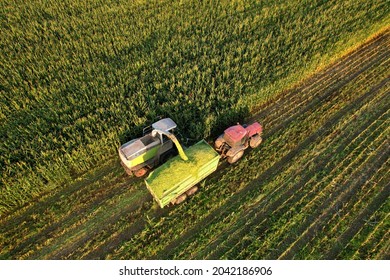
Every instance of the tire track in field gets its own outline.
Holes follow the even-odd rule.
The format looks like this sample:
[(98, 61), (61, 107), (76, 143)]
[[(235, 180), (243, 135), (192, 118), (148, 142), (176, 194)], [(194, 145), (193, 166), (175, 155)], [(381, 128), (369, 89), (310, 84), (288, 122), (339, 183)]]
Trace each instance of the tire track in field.
[(31, 249), (31, 246), (35, 246), (40, 243), (44, 243), (47, 240), (52, 238), (59, 233), (60, 231), (62, 235), (66, 234), (67, 226), (79, 223), (80, 217), (84, 216), (98, 208), (102, 206), (108, 201), (119, 195), (123, 194), (129, 190), (125, 188), (126, 183), (121, 182), (120, 178), (111, 182), (115, 187), (109, 190), (109, 192), (105, 192), (105, 189), (101, 192), (96, 192), (87, 203), (83, 203), (81, 207), (71, 210), (68, 215), (61, 216), (59, 220), (52, 223), (50, 223), (45, 227), (35, 234), (29, 237), (10, 251), (4, 256), (14, 257), (23, 253)]
[[(301, 224), (297, 224), (295, 228), (289, 229), (294, 232), (294, 236), (288, 234), (281, 239), (279, 237), (278, 249), (270, 252), (265, 258), (276, 259), (279, 257), (293, 245), (297, 238), (298, 238), (304, 234), (314, 221), (317, 221), (319, 216), (323, 215), (327, 210), (331, 210), (324, 218), (320, 227), (322, 231), (329, 221), (343, 209), (345, 204), (349, 204), (355, 194), (359, 193), (366, 186), (366, 181), (357, 182), (350, 182), (345, 179), (343, 181), (331, 190), (328, 190), (328, 198), (323, 201), (324, 194), (320, 193), (307, 204), (313, 204), (304, 208), (307, 211), (314, 209)], [(337, 176), (339, 182), (343, 177), (342, 176), (347, 176), (347, 178), (358, 178), (361, 176), (361, 172), (369, 172), (378, 170), (374, 168), (381, 168), (384, 163), (379, 158), (371, 157), (368, 161), (364, 161), (353, 167), (356, 170), (350, 175), (343, 174), (346, 169), (353, 168), (349, 166), (344, 169), (344, 171)], [(308, 247), (309, 242), (315, 241), (313, 237), (299, 249), (301, 251)], [(367, 165), (374, 162), (377, 165), (367, 171)], [(371, 173), (366, 176), (367, 180), (375, 177), (375, 173)], [(389, 158), (389, 153), (383, 156)], [(343, 200), (339, 201), (340, 197), (343, 197)], [(320, 232), (317, 230), (316, 234)], [(385, 149), (380, 150), (384, 151)]]
[[(91, 251), (82, 258), (84, 259), (102, 259), (109, 252), (113, 251), (125, 240), (129, 240), (133, 236), (134, 236), (143, 230), (148, 223), (147, 218), (143, 218), (138, 220), (133, 224), (129, 227), (122, 231), (117, 235), (113, 238), (104, 243), (103, 245)], [(160, 218), (167, 215), (172, 209), (168, 208), (164, 208), (162, 209), (157, 209), (151, 216), (155, 218)]]
[[(52, 195), (48, 196), (44, 196), (32, 202), (32, 206), (27, 206), (15, 211), (16, 212), (16, 216), (10, 216), (6, 217), (0, 222), (1, 226), (1, 232), (5, 232), (9, 230), (16, 230), (15, 225), (20, 225), (24, 223), (26, 217), (44, 210), (44, 209), (48, 208), (57, 202), (61, 200), (62, 197), (67, 197), (78, 191), (83, 183), (84, 179), (83, 181), (77, 182), (72, 183), (69, 187), (64, 188)], [(108, 166), (102, 168), (98, 175), (94, 176), (94, 182), (102, 178), (113, 171), (113, 167), (106, 167)], [(96, 173), (95, 169), (92, 173)], [(12, 223), (9, 222), (12, 218)], [(89, 180), (88, 178), (84, 180)]]
[[(294, 242), (295, 237), (290, 236), (283, 240), (283, 244), (286, 248), (287, 247), (289, 243), (290, 244)], [(270, 254), (272, 255), (268, 256), (270, 258), (277, 258), (278, 256), (278, 255), (277, 251), (274, 252)], [(304, 231), (306, 227), (303, 225), (301, 225), (300, 230), (299, 228), (298, 232), (302, 232)], [(323, 203), (324, 205), (329, 204), (333, 201), (328, 201), (325, 203)], [(332, 197), (336, 192), (336, 191), (335, 189), (332, 193)], [(282, 246), (281, 244), (278, 248), (278, 252), (281, 247), (282, 249)], [(336, 189), (340, 191), (341, 191), (340, 187)], [(360, 174), (356, 174), (357, 177)], [(353, 177), (352, 175), (349, 177)], [(312, 215), (314, 215), (313, 212)], [(387, 97), (386, 95), (385, 97)], [(386, 102), (385, 104), (387, 104)], [(320, 213), (319, 211), (318, 213)], [(284, 250), (283, 248), (282, 250)]]
[[(388, 231), (389, 226), (386, 227), (386, 221), (390, 221), (390, 213), (388, 210), (388, 204), (386, 204), (376, 211), (383, 211), (384, 214), (379, 216), (381, 217), (379, 223), (376, 219), (378, 213), (374, 213), (366, 222), (362, 229), (352, 238), (350, 243), (344, 248), (339, 257), (343, 259), (364, 259), (360, 257), (360, 251), (364, 248), (371, 245), (370, 244), (372, 241), (377, 244), (373, 249), (374, 250), (379, 246), (379, 242), (375, 242), (377, 235), (384, 237)], [(371, 228), (373, 223), (377, 225), (372, 229)]]
[[(266, 217), (273, 213), (288, 201), (288, 204), (292, 204), (291, 199), (294, 196), (293, 202), (298, 200), (306, 194), (298, 192), (312, 177), (312, 170), (303, 175), (299, 181), (295, 183), (292, 187), (285, 189), (286, 185), (282, 185), (267, 196), (267, 200), (265, 200), (254, 207), (252, 206), (250, 210), (246, 212), (244, 217), (241, 217), (238, 225), (233, 228), (229, 228), (229, 230), (212, 243), (208, 245), (205, 252), (200, 252), (197, 257), (207, 254), (206, 252), (211, 252), (219, 246), (219, 242), (231, 239), (226, 245), (225, 242), (223, 247), (230, 248), (241, 240), (240, 232), (244, 232), (254, 225), (259, 225), (268, 218)], [(320, 170), (329, 164), (329, 160), (336, 154), (344, 150), (346, 145), (351, 142), (360, 135), (363, 128), (369, 124), (371, 120), (367, 120), (360, 124), (355, 129), (356, 132), (349, 134), (347, 138), (344, 134), (348, 134), (350, 132), (341, 133), (338, 137), (333, 139), (331, 143), (339, 141), (339, 139), (343, 139), (343, 141), (339, 142), (336, 150), (332, 153), (321, 154), (314, 159), (310, 164), (315, 165), (314, 170)], [(212, 259), (216, 258), (223, 253), (224, 248), (219, 248), (206, 258)], [(285, 190), (280, 197), (271, 204), (267, 204), (269, 200), (281, 190)], [(258, 231), (262, 232), (266, 230), (267, 225), (263, 225)], [(306, 171), (306, 167), (303, 167), (299, 174), (294, 174), (297, 176)], [(375, 115), (380, 116), (384, 110), (382, 110)], [(295, 197), (294, 194), (298, 194)], [(335, 166), (336, 163), (332, 165)]]
[(324, 259), (336, 259), (343, 249), (348, 243), (355, 234), (364, 226), (365, 220), (369, 218), (375, 211), (381, 207), (384, 202), (389, 198), (390, 192), (390, 188), (389, 179), (386, 184), (370, 203), (370, 204), (363, 209), (354, 220), (350, 225), (350, 227), (340, 235), (336, 242), (333, 246), (329, 251), (329, 252), (325, 254)]
[[(34, 252), (32, 259), (39, 259), (43, 258), (48, 259), (63, 259), (85, 243), (93, 236), (109, 228), (112, 223), (127, 215), (130, 215), (138, 209), (142, 209), (142, 204), (138, 203), (139, 201), (151, 200), (150, 195), (145, 189), (144, 192), (138, 192), (128, 197), (126, 205), (123, 207), (115, 207), (116, 210), (113, 214), (103, 210), (82, 224), (56, 239), (53, 243), (39, 251)], [(86, 228), (90, 228), (87, 233)]]
[(328, 218), (336, 213), (342, 206), (348, 200), (363, 186), (365, 182), (376, 173), (372, 172), (376, 170), (390, 158), (390, 150), (388, 146), (388, 142), (385, 142), (372, 158), (369, 159), (369, 163), (365, 163), (362, 170), (358, 169), (353, 173), (357, 176), (342, 187), (348, 187), (344, 192), (340, 193), (332, 194), (321, 206), (317, 207), (316, 212), (322, 213), (319, 217), (309, 216), (312, 218), (306, 220), (300, 227), (300, 232), (303, 232), (297, 240), (293, 240), (296, 238), (290, 237), (289, 240), (284, 244), (291, 244), (279, 257), (278, 259), (293, 259), (296, 253), (305, 245), (316, 236), (322, 227), (327, 222)]
[[(327, 234), (319, 236), (313, 240), (310, 246), (303, 248), (308, 259), (323, 258), (324, 252), (328, 252), (339, 237), (353, 222), (359, 212), (367, 206), (375, 195), (379, 193), (385, 184), (385, 179), (389, 179), (384, 175), (389, 169), (389, 162), (385, 162), (375, 173), (373, 177), (363, 185), (356, 195), (351, 198), (343, 208), (339, 209), (337, 213), (330, 218), (323, 230)], [(350, 238), (348, 243), (338, 254), (337, 258), (344, 259), (349, 259), (340, 256), (346, 251), (344, 251), (351, 243), (354, 237), (358, 235), (365, 227), (371, 224), (370, 219), (379, 211), (384, 211), (382, 205), (367, 217), (364, 224), (362, 224), (358, 231)]]
[[(121, 177), (110, 179), (105, 183), (104, 179), (107, 175), (115, 173), (118, 169), (116, 165), (112, 166), (108, 165), (102, 171), (98, 172), (98, 176), (93, 176), (93, 181), (89, 184), (91, 187), (84, 187), (85, 181), (89, 181), (88, 177), (81, 181), (73, 183), (70, 187), (65, 189), (67, 194), (71, 190), (76, 190), (68, 196), (77, 194), (78, 199), (76, 204), (68, 210), (66, 215), (60, 216), (59, 219), (52, 223), (48, 223), (37, 232), (28, 237), (1, 257), (5, 258), (12, 257), (14, 258), (22, 253), (31, 249), (30, 247), (45, 241), (60, 232), (64, 232), (64, 226), (71, 224), (76, 223), (80, 220), (80, 216), (86, 215), (86, 213), (92, 211), (102, 205), (109, 200), (128, 191), (124, 186), (123, 177)], [(60, 202), (63, 196), (63, 192), (60, 192), (46, 200), (41, 204), (36, 206), (43, 210), (38, 210), (34, 207), (26, 212), (34, 211), (31, 213), (43, 213), (45, 209), (50, 207), (49, 204), (54, 199)], [(95, 190), (92, 194), (91, 189), (95, 183), (100, 182), (103, 178), (104, 185)], [(105, 185), (111, 186), (106, 189)], [(21, 218), (24, 216), (20, 216), (17, 218)]]
[(390, 231), (387, 231), (386, 233), (380, 242), (378, 242), (378, 244), (385, 243), (385, 244), (375, 256), (375, 259), (388, 260), (390, 260)]
[[(66, 188), (59, 192), (55, 193), (51, 196), (41, 198), (39, 202), (34, 203), (31, 207), (27, 207), (22, 209), (13, 216), (14, 222), (4, 222), (0, 230), (0, 232), (3, 236), (7, 236), (7, 240), (21, 240), (17, 237), (22, 232), (26, 232), (26, 229), (33, 231), (38, 229), (38, 232), (35, 232), (21, 241), (19, 244), (12, 244), (13, 248), (6, 252), (7, 253), (1, 252), (2, 258), (9, 257), (16, 258), (15, 254), (17, 254), (30, 245), (36, 244), (35, 235), (39, 240), (40, 231), (45, 231), (52, 225), (48, 212), (53, 211), (58, 211), (57, 206), (63, 200), (73, 196), (78, 197), (85, 192), (91, 197), (90, 189), (86, 188), (85, 181), (92, 181), (88, 184), (93, 184), (115, 172), (115, 167), (106, 166), (100, 169), (100, 172), (93, 171), (92, 174), (98, 174), (93, 176), (93, 180), (89, 179), (92, 176), (87, 176), (84, 180), (73, 182)], [(101, 197), (98, 191), (92, 199)], [(74, 211), (73, 213), (69, 210), (65, 211), (70, 211), (69, 215), (74, 217)], [(38, 219), (32, 219), (33, 215), (38, 215)], [(3, 243), (4, 248), (6, 248), (7, 244)], [(62, 202), (58, 207), (60, 207), (64, 204)], [(29, 244), (26, 240), (33, 242)], [(39, 228), (42, 223), (43, 227)], [(75, 207), (79, 207), (77, 203)], [(107, 193), (105, 189), (103, 192)]]
[[(235, 236), (225, 247), (230, 248), (241, 240), (240, 233), (245, 231), (254, 225), (261, 225), (267, 218), (270, 215), (278, 209), (279, 212), (288, 205), (282, 206), (288, 202), (289, 205), (307, 195), (306, 193), (301, 193), (300, 190), (305, 187), (303, 186), (312, 179), (313, 170), (321, 170), (324, 168), (336, 168), (338, 162), (328, 162), (333, 156), (345, 150), (345, 147), (354, 142), (361, 137), (363, 130), (363, 135), (367, 133), (364, 130), (365, 126), (369, 124), (371, 120), (366, 120), (353, 128), (352, 132), (345, 130), (330, 142), (325, 149), (334, 142), (338, 143), (332, 153), (327, 152), (323, 153), (318, 151), (319, 155), (316, 156), (313, 161), (307, 163), (314, 166), (308, 172), (306, 166), (301, 167), (298, 174), (294, 172), (295, 176), (301, 177), (299, 181), (287, 188), (288, 184), (283, 184), (274, 189), (271, 193), (267, 194), (267, 198), (257, 204), (255, 207), (251, 206), (251, 210), (245, 213), (245, 216), (240, 218), (242, 222), (236, 226), (237, 234), (232, 227), (226, 235), (229, 240), (233, 235)], [(267, 228), (266, 224), (256, 231), (262, 232), (266, 231)], [(223, 248), (219, 248), (219, 252), (214, 252), (212, 258), (222, 253)], [(376, 114), (378, 116), (382, 115), (384, 109)], [(276, 197), (276, 200), (270, 204), (266, 204), (275, 199)], [(370, 137), (371, 131), (365, 138)], [(219, 244), (215, 244), (212, 246), (207, 247), (215, 247)], [(330, 133), (328, 135), (332, 136), (334, 134)], [(374, 127), (376, 132), (378, 128)], [(338, 142), (341, 138), (342, 142)], [(361, 142), (357, 145), (360, 146)], [(366, 141), (360, 141), (363, 143)], [(208, 249), (207, 251), (213, 251)]]

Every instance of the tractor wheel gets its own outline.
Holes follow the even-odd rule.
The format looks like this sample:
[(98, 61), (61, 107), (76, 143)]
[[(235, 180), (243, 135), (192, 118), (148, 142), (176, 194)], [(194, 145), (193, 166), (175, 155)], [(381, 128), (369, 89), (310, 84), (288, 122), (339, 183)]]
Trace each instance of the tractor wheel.
[(196, 186), (193, 187), (186, 192), (187, 196), (190, 196), (194, 194), (198, 191), (198, 187)]
[(185, 193), (181, 195), (175, 200), (174, 204), (179, 204), (185, 201), (187, 197), (187, 196)]
[(262, 142), (262, 137), (260, 135), (256, 135), (254, 136), (250, 139), (250, 143), (249, 143), (251, 148), (255, 148), (259, 146)]
[(134, 175), (137, 177), (142, 177), (146, 175), (148, 171), (149, 170), (145, 167), (139, 169), (135, 171), (134, 170)]
[(220, 135), (215, 141), (215, 142), (214, 146), (216, 150), (219, 150), (222, 146), (224, 143), (223, 135)]
[(244, 152), (244, 150), (242, 150), (238, 152), (233, 156), (228, 157), (227, 160), (230, 164), (232, 164), (236, 162), (243, 156)]

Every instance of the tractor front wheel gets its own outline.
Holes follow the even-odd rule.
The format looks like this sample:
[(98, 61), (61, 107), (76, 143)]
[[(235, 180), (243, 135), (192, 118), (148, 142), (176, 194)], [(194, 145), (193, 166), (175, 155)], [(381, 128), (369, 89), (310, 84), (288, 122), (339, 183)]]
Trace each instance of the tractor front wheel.
[(134, 170), (134, 175), (137, 177), (142, 177), (146, 175), (148, 171), (149, 170), (145, 167), (139, 169), (135, 171)]
[(244, 152), (244, 150), (242, 150), (238, 152), (234, 155), (227, 158), (227, 161), (231, 164), (235, 163), (236, 162), (243, 156)]

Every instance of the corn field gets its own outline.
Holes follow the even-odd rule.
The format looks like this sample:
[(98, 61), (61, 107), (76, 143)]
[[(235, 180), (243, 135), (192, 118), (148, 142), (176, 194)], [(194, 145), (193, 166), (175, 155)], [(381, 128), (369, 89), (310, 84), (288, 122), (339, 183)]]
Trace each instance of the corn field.
[[(386, 1), (364, 0), (212, 1), (137, 1), (119, 0), (97, 1), (42, 0), (22, 1), (3, 0), (0, 4), (1, 43), (0, 64), (0, 259), (145, 259), (149, 258), (202, 259), (252, 259), (389, 258), (388, 181), (389, 6)], [(211, 141), (229, 125), (254, 119), (263, 124), (266, 136), (261, 148), (249, 152), (237, 165), (220, 167), (216, 173), (202, 182), (199, 193), (180, 206), (161, 210), (156, 207), (142, 180), (127, 177), (119, 165), (117, 149), (120, 144), (140, 135), (143, 128), (161, 117), (170, 117), (177, 123), (182, 135), (196, 141), (204, 138)]]

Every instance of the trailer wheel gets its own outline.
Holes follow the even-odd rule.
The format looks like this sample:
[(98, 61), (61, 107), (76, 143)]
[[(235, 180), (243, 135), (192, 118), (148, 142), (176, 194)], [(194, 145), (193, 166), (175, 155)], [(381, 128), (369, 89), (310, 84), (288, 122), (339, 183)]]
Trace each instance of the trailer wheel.
[(193, 187), (186, 192), (187, 196), (190, 196), (194, 194), (198, 191), (198, 187), (196, 186)]
[(257, 134), (258, 135), (256, 135), (252, 137), (251, 136), (250, 142), (250, 144), (249, 142), (251, 148), (255, 148), (259, 146), (262, 142), (262, 138), (261, 136)]
[(181, 195), (175, 200), (174, 204), (179, 204), (185, 201), (187, 197), (187, 193), (186, 195), (185, 193)]
[(244, 152), (244, 150), (242, 150), (238, 152), (233, 156), (229, 156), (227, 159), (227, 161), (231, 164), (235, 163), (236, 162), (243, 156)]
[(134, 175), (137, 177), (141, 177), (145, 176), (148, 171), (149, 170), (145, 167), (139, 169), (135, 171), (134, 170)]

